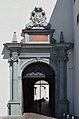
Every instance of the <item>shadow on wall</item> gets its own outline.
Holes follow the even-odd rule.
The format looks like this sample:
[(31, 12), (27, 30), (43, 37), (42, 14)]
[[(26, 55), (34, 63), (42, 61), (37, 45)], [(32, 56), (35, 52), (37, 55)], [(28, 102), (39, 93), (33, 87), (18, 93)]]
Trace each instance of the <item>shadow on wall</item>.
[(55, 30), (54, 37), (57, 41), (58, 42), (59, 42), (60, 34), (61, 31), (63, 31), (66, 43), (67, 42), (73, 41), (72, 40), (72, 25), (73, 27), (72, 23), (73, 25), (72, 16), (73, 18), (72, 13), (72, 1), (70, 0), (57, 0), (56, 4), (55, 5), (54, 9), (51, 15), (49, 22), (52, 26), (52, 28), (56, 29)]

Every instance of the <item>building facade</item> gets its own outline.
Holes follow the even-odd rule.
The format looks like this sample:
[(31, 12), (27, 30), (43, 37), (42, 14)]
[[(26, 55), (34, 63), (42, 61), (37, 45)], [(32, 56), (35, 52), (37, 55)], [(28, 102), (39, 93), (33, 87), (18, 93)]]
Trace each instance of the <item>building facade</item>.
[(73, 54), (74, 58), (74, 112), (77, 116), (79, 113), (79, 111), (78, 104), (79, 99), (78, 94), (79, 96), (78, 92), (79, 94), (78, 90), (78, 86), (79, 82), (78, 77), (79, 69), (78, 71), (79, 65), (78, 64), (79, 58), (78, 60), (79, 56), (78, 58), (79, 54), (78, 53), (79, 48), (78, 50), (79, 46), (78, 48), (79, 40), (78, 41), (79, 37), (79, 9), (78, 4), (79, 6), (79, 1), (78, 0), (74, 0), (76, 1), (73, 1), (73, 26), (74, 34), (73, 32), (74, 36), (73, 34), (74, 40), (74, 56)]
[[(8, 60), (9, 58), (10, 70), (10, 99), (8, 103), (8, 107), (9, 115), (17, 115), (28, 112), (35, 111), (34, 108), (34, 87), (36, 83), (37, 82), (43, 80), (49, 84), (49, 97), (48, 95), (49, 103), (49, 109), (47, 110), (47, 114), (53, 116), (59, 116), (63, 114), (64, 113), (73, 113), (78, 115), (79, 114), (78, 101), (79, 103), (78, 86), (78, 82), (79, 84), (78, 77), (78, 60), (78, 43), (79, 33), (78, 35), (79, 29), (79, 11), (78, 4), (79, 6), (78, 0), (73, 1), (71, 0), (58, 0), (54, 9), (53, 13), (50, 19), (48, 24), (46, 20), (45, 12), (43, 12), (42, 8), (35, 8), (33, 12), (31, 14), (31, 20), (22, 31), (21, 35), (23, 38), (20, 43), (17, 42), (16, 37), (16, 33), (14, 33), (13, 39), (12, 43), (5, 43), (3, 46), (7, 48), (9, 55)], [(42, 113), (37, 110), (36, 113)], [(73, 46), (74, 43), (74, 48)], [(51, 112), (50, 114), (48, 113)]]

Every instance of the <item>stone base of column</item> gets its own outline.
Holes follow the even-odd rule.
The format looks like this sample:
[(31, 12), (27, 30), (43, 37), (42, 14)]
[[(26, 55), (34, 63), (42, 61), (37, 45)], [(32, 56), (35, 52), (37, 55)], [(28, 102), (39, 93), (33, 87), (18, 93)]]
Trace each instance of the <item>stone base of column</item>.
[(64, 112), (65, 113), (67, 113), (65, 114), (69, 113), (69, 101), (67, 100), (59, 100), (58, 105), (58, 111), (57, 109), (58, 114), (56, 115), (61, 116), (62, 116)]
[(10, 100), (7, 105), (8, 109), (8, 114), (11, 115), (20, 115), (20, 102), (18, 101)]

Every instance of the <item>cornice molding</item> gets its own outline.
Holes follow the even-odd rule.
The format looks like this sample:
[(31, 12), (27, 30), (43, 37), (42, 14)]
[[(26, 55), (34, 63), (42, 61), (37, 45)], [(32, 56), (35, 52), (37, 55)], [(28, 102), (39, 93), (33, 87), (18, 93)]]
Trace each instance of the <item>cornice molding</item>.
[(74, 44), (70, 42), (71, 43), (62, 43), (48, 44), (30, 44), (16, 43), (7, 43), (3, 45), (10, 51), (13, 52), (18, 52), (19, 50), (26, 49), (49, 49), (54, 50), (52, 49), (59, 50), (67, 50), (72, 49)]

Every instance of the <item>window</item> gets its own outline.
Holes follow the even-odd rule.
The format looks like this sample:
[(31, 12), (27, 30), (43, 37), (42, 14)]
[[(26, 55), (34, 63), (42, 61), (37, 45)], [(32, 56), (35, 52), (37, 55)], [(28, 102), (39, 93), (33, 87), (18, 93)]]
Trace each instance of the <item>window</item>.
[(79, 23), (79, 13), (78, 11), (77, 18), (77, 26)]

